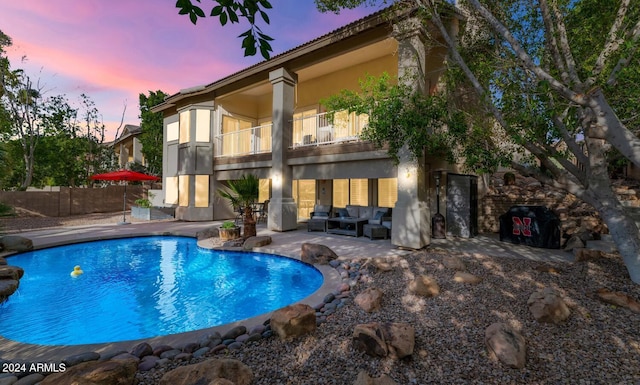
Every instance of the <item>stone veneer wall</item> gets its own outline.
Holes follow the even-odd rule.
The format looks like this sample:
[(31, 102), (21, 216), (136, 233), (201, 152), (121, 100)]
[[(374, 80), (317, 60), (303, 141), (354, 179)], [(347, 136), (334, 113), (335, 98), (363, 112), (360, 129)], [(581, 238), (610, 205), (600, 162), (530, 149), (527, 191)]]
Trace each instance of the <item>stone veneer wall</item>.
[[(550, 208), (560, 218), (562, 225), (562, 232), (566, 237), (577, 232), (586, 231), (597, 234), (608, 234), (608, 229), (592, 206), (583, 202), (573, 195), (547, 186), (542, 186), (536, 179), (517, 176), (515, 185), (504, 185), (503, 173), (494, 175), (491, 179), (491, 184), (486, 195), (479, 200), (479, 231), (486, 233), (499, 233), (499, 216), (507, 212), (509, 208), (515, 205), (538, 205)], [(622, 203), (626, 206), (632, 208), (640, 208), (638, 193), (640, 186), (636, 180), (614, 180), (612, 183), (615, 191)]]

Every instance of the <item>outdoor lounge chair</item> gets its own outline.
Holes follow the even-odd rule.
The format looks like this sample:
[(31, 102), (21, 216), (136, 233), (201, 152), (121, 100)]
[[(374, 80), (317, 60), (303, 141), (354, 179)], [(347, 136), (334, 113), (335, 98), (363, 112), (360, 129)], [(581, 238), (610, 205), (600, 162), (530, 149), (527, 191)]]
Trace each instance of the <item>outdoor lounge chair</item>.
[(313, 211), (311, 212), (309, 221), (307, 223), (308, 231), (326, 231), (326, 223), (331, 215), (332, 205), (326, 205), (316, 204)]

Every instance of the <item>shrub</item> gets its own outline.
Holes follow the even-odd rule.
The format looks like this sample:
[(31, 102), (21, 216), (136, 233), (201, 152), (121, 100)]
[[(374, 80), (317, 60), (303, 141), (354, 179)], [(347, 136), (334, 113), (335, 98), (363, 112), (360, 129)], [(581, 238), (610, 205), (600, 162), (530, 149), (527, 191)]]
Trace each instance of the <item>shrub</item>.
[(224, 229), (232, 229), (236, 227), (235, 223), (232, 221), (226, 221), (222, 223), (221, 228)]

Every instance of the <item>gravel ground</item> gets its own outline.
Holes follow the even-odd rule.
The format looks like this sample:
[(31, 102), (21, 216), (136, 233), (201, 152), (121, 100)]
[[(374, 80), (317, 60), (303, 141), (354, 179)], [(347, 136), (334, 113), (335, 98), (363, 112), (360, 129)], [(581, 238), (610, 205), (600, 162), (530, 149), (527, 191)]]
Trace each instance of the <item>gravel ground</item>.
[[(442, 260), (451, 256), (445, 253), (420, 251), (410, 256), (392, 259), (394, 270), (387, 272), (376, 272), (366, 266), (372, 261), (350, 261), (351, 266), (363, 265), (364, 279), (353, 288), (352, 297), (369, 287), (379, 287), (384, 293), (382, 310), (371, 314), (364, 312), (351, 301), (320, 326), (315, 334), (289, 342), (283, 342), (275, 337), (248, 344), (243, 350), (222, 353), (222, 357), (233, 357), (248, 365), (254, 372), (256, 385), (265, 384), (353, 384), (362, 369), (372, 376), (388, 375), (399, 384), (640, 384), (640, 314), (601, 302), (593, 293), (603, 287), (640, 298), (640, 287), (631, 283), (619, 257), (608, 255), (596, 261), (571, 264), (545, 264), (556, 269), (557, 273), (537, 272), (538, 262), (482, 256), (464, 257), (468, 272), (484, 278), (479, 285), (458, 284), (452, 280), (454, 272), (444, 267)], [(351, 337), (356, 324), (375, 322), (408, 322), (416, 328), (416, 343), (413, 357), (399, 361), (371, 357), (352, 349)], [(527, 364), (523, 370), (509, 369), (489, 359), (484, 343), (484, 331), (493, 322), (506, 322), (520, 330), (527, 342)], [(560, 293), (571, 309), (571, 317), (561, 325), (542, 324), (535, 321), (526, 304), (531, 293), (545, 287), (552, 287)], [(429, 274), (436, 278), (441, 288), (441, 295), (430, 299), (418, 298), (407, 291), (408, 282), (416, 275)], [(164, 373), (179, 364), (173, 363), (168, 366), (137, 374), (141, 384), (156, 384)]]
[[(479, 285), (457, 283), (452, 280), (454, 272), (443, 265), (442, 261), (452, 255), (438, 251), (422, 250), (405, 257), (390, 258), (393, 269), (387, 272), (376, 271), (371, 260), (344, 261), (352, 270), (360, 268), (361, 278), (352, 289), (351, 299), (319, 327), (316, 333), (290, 342), (284, 342), (275, 337), (249, 343), (240, 351), (224, 351), (221, 356), (236, 358), (250, 367), (255, 375), (254, 385), (279, 384), (295, 385), (353, 384), (359, 372), (364, 370), (374, 377), (386, 373), (399, 384), (640, 384), (640, 314), (601, 302), (594, 293), (601, 288), (623, 292), (636, 299), (640, 299), (640, 286), (632, 283), (618, 255), (610, 254), (591, 262), (543, 264), (556, 269), (555, 273), (536, 271), (541, 262), (476, 255), (462, 257), (469, 272), (484, 279)], [(357, 351), (351, 346), (351, 337), (356, 324), (374, 322), (408, 322), (416, 328), (415, 353), (409, 358), (398, 361), (371, 357)], [(510, 369), (489, 359), (483, 340), (485, 329), (494, 322), (506, 322), (520, 330), (527, 343), (527, 363), (524, 369)], [(571, 310), (570, 318), (561, 325), (544, 324), (536, 322), (526, 305), (529, 295), (545, 287), (551, 287), (561, 294)], [(0, 224), (9, 232), (52, 226), (118, 222), (121, 214), (96, 214), (80, 218), (0, 219)], [(440, 295), (429, 299), (419, 298), (409, 293), (407, 287), (410, 279), (423, 274), (432, 275), (440, 285)], [(351, 301), (358, 293), (369, 287), (379, 287), (384, 293), (382, 310), (367, 314)], [(173, 363), (136, 375), (140, 384), (156, 384), (165, 372), (175, 367), (220, 356), (213, 355), (181, 363)]]

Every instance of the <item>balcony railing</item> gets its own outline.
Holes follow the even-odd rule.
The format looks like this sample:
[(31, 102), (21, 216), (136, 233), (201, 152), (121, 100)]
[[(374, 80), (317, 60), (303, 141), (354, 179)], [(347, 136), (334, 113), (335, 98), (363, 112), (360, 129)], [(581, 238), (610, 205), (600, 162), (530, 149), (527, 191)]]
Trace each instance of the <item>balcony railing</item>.
[[(292, 136), (292, 141), (289, 145), (290, 149), (305, 146), (312, 146), (360, 140), (359, 136), (363, 128), (368, 122), (368, 116), (351, 114), (344, 111), (334, 113), (333, 122), (329, 118), (329, 113), (321, 113), (292, 120), (293, 131)], [(272, 152), (272, 125), (270, 124), (222, 134), (215, 137), (215, 157), (229, 157)]]
[(296, 148), (296, 147), (327, 144), (349, 141), (355, 141), (359, 140), (359, 135), (363, 128), (368, 122), (368, 117), (364, 115), (349, 114), (346, 112), (334, 112), (333, 123), (330, 118), (330, 113), (324, 113), (293, 119), (293, 131), (291, 147)]
[(269, 124), (219, 135), (215, 137), (215, 157), (238, 156), (272, 152), (272, 125)]

